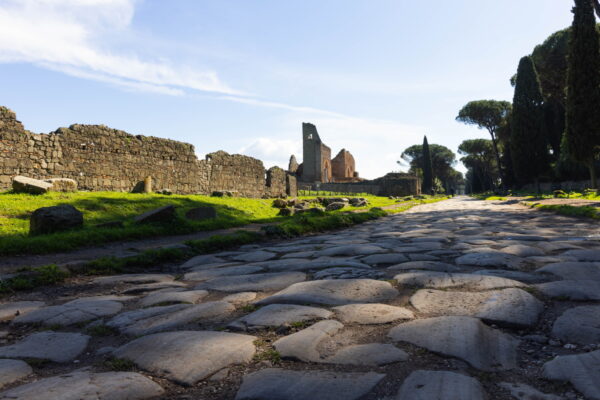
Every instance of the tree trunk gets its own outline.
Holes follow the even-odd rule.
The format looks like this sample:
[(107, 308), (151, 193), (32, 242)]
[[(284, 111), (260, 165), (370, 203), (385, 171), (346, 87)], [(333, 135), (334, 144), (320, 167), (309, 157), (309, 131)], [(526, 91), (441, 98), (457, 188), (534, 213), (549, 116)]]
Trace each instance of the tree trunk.
[(490, 132), (490, 133), (492, 140), (494, 152), (498, 167), (498, 169), (501, 181), (501, 188), (504, 192), (506, 190), (505, 185), (505, 181), (501, 162), (498, 147), (496, 138), (493, 132)]
[(598, 190), (597, 179), (597, 175), (596, 173), (594, 160), (592, 159), (588, 164), (589, 172), (590, 170), (591, 188), (594, 189)]
[(539, 196), (541, 193), (540, 186), (540, 182), (539, 177), (537, 177), (534, 179), (536, 190), (536, 194)]

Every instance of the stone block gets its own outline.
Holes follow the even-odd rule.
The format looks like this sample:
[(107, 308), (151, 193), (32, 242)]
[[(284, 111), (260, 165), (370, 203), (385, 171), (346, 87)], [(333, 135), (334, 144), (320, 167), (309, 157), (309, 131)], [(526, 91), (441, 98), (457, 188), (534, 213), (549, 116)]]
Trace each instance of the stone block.
[(60, 206), (44, 207), (40, 208), (34, 211), (30, 219), (30, 234), (32, 235), (45, 234), (72, 229), (82, 227), (83, 225), (83, 214), (73, 206), (69, 205), (58, 205)]
[(52, 184), (50, 183), (35, 179), (22, 176), (17, 176), (13, 178), (12, 187), (14, 192), (19, 193), (42, 194), (47, 192), (52, 189)]

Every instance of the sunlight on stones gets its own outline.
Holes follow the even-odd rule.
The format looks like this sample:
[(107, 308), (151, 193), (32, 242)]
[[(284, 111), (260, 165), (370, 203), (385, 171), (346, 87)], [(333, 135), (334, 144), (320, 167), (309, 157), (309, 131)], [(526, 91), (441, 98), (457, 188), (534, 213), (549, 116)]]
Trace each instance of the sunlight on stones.
[(350, 304), (342, 306), (335, 307), (331, 310), (335, 311), (337, 318), (344, 323), (371, 324), (384, 324), (399, 320), (406, 320), (414, 318), (414, 314), (409, 310), (405, 308), (392, 306), (385, 304)]
[(277, 340), (273, 343), (273, 347), (280, 353), (281, 357), (288, 358), (308, 362), (321, 362), (323, 358), (317, 348), (319, 343), (331, 337), (345, 326), (341, 323), (331, 320), (317, 322), (317, 323), (305, 329)]
[(0, 389), (10, 384), (26, 377), (32, 374), (33, 372), (32, 368), (28, 364), (23, 361), (19, 360), (4, 359), (0, 359)]
[(197, 285), (194, 289), (213, 290), (225, 292), (254, 291), (273, 291), (283, 289), (295, 283), (304, 281), (306, 278), (306, 274), (299, 272), (281, 272), (277, 273), (268, 273), (214, 278)]
[(301, 322), (319, 319), (328, 319), (332, 314), (332, 312), (321, 308), (302, 306), (287, 304), (272, 304), (264, 307), (229, 324), (227, 328), (238, 330), (249, 331), (271, 327), (277, 327), (291, 324), (295, 322)]
[(24, 315), (41, 307), (45, 306), (45, 303), (40, 301), (19, 301), (15, 302), (0, 304), (0, 322), (5, 321), (9, 321), (13, 319), (18, 316)]
[(154, 334), (139, 338), (115, 350), (114, 355), (120, 358), (129, 359), (142, 369), (151, 373), (185, 385), (191, 385), (230, 365), (248, 363), (255, 354), (255, 347), (253, 343), (256, 337), (232, 333), (205, 331), (179, 331)]
[(412, 272), (395, 275), (394, 278), (400, 285), (435, 288), (464, 288), (474, 290), (485, 290), (510, 287), (526, 287), (527, 285), (521, 282), (509, 279), (493, 276), (458, 273), (426, 272)]

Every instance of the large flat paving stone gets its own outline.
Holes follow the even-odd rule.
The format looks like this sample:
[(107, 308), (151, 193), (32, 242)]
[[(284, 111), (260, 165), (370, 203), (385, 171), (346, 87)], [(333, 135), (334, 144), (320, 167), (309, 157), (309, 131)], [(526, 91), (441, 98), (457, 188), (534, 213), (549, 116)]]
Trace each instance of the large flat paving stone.
[(478, 369), (486, 371), (507, 370), (515, 368), (517, 364), (517, 349), (519, 342), (511, 336), (500, 331), (486, 326), (478, 318), (459, 316), (443, 316), (406, 322), (391, 329), (388, 336), (396, 341), (408, 342), (436, 353), (456, 357), (462, 359)]
[(503, 253), (514, 255), (520, 257), (524, 257), (541, 256), (546, 255), (544, 251), (536, 247), (525, 245), (516, 244), (505, 247), (499, 250)]
[(317, 272), (313, 275), (313, 279), (317, 280), (324, 279), (375, 279), (383, 277), (384, 273), (380, 271), (373, 269), (360, 268), (348, 267), (336, 267), (332, 268), (328, 268)]
[(515, 327), (529, 327), (535, 325), (540, 314), (544, 309), (544, 304), (529, 293), (517, 288), (508, 288), (508, 289), (479, 292), (455, 292), (426, 289), (419, 290), (411, 297), (410, 302), (417, 310), (430, 316), (441, 316), (448, 315), (477, 317), (486, 322), (499, 325)]
[(25, 362), (20, 360), (4, 359), (0, 359), (0, 389), (5, 386), (24, 378), (32, 374), (33, 372), (32, 368)]
[(227, 276), (244, 275), (251, 274), (264, 271), (264, 267), (249, 265), (241, 265), (239, 266), (232, 266), (220, 268), (204, 269), (186, 273), (184, 276), (184, 280), (189, 281), (200, 281), (217, 278), (223, 276)]
[(572, 257), (578, 261), (587, 261), (600, 262), (600, 249), (596, 250), (569, 250), (561, 254), (564, 256)]
[(277, 340), (272, 344), (283, 358), (290, 358), (308, 362), (323, 362), (323, 358), (318, 349), (319, 344), (323, 341), (331, 337), (341, 329), (344, 328), (342, 324), (336, 321), (330, 320), (326, 320), (317, 323), (305, 329)]
[(398, 291), (388, 282), (366, 279), (349, 279), (345, 280), (324, 280), (296, 283), (281, 291), (261, 300), (256, 304), (273, 304), (277, 303), (308, 304), (341, 305), (355, 303), (375, 303), (391, 300), (398, 296)]
[(230, 365), (250, 362), (255, 353), (255, 347), (253, 343), (256, 337), (242, 334), (210, 331), (179, 331), (154, 334), (142, 337), (120, 347), (113, 352), (116, 357), (130, 360), (142, 369), (154, 374), (185, 385), (191, 385)]
[(320, 308), (288, 304), (272, 304), (264, 307), (229, 324), (229, 328), (243, 331), (261, 329), (271, 327), (278, 327), (282, 325), (312, 320), (329, 318), (333, 313), (325, 309)]
[(335, 311), (337, 318), (344, 323), (371, 324), (384, 324), (400, 320), (407, 320), (415, 318), (413, 312), (403, 307), (398, 307), (385, 304), (375, 303), (368, 303), (366, 304), (351, 304), (335, 307), (331, 310)]
[(436, 288), (440, 289), (445, 288), (463, 288), (473, 290), (486, 290), (499, 288), (516, 287), (526, 287), (527, 285), (519, 281), (493, 276), (472, 274), (460, 273), (449, 273), (428, 271), (422, 272), (413, 272), (398, 274), (394, 278), (399, 284), (404, 285), (421, 287)]
[(132, 284), (159, 283), (165, 283), (174, 281), (174, 276), (166, 274), (126, 274), (122, 275), (109, 276), (96, 278), (91, 282), (96, 284), (103, 285), (112, 285), (125, 283)]
[(360, 261), (370, 265), (392, 264), (396, 264), (408, 261), (408, 259), (405, 254), (399, 253), (390, 253), (386, 254), (376, 254), (367, 256), (360, 259)]
[(559, 263), (554, 263), (546, 265), (543, 267), (536, 270), (535, 272), (552, 274), (568, 280), (593, 280), (600, 281), (600, 262), (561, 262)]
[(555, 322), (552, 329), (552, 334), (556, 337), (567, 343), (588, 344), (596, 344), (600, 343), (600, 305), (591, 305), (589, 306), (582, 306), (569, 309), (562, 314)]
[(177, 290), (173, 291), (162, 291), (149, 294), (140, 300), (140, 306), (145, 307), (168, 303), (187, 303), (194, 304), (200, 301), (210, 293), (205, 290), (194, 290), (184, 291)]
[(525, 261), (523, 258), (509, 254), (498, 252), (477, 252), (466, 254), (456, 259), (455, 262), (458, 265), (474, 266), (488, 268), (497, 268), (502, 267), (514, 269), (519, 269), (524, 265)]
[(0, 347), (0, 358), (32, 358), (49, 360), (60, 363), (70, 361), (74, 359), (86, 349), (90, 337), (84, 334), (45, 331), (31, 334), (19, 342), (12, 345)]
[(373, 366), (379, 366), (408, 360), (409, 356), (407, 353), (391, 344), (372, 343), (368, 344), (364, 344), (352, 345), (345, 347), (338, 351), (332, 356), (325, 359), (324, 362), (328, 363), (346, 365)]
[(384, 253), (388, 251), (381, 247), (375, 245), (365, 244), (351, 244), (353, 245), (348, 245), (332, 247), (322, 250), (317, 253), (317, 256), (353, 256), (370, 255), (380, 253)]
[(554, 298), (581, 301), (595, 300), (594, 301), (600, 300), (600, 281), (586, 280), (564, 280), (560, 281), (550, 282), (535, 285), (536, 288), (545, 295)]
[(182, 304), (154, 307), (126, 312), (119, 315), (108, 321), (106, 325), (119, 329), (122, 333), (133, 336), (144, 335), (174, 329), (189, 323), (197, 321), (220, 319), (226, 317), (236, 309), (231, 303), (223, 301), (215, 301), (194, 305)]
[(497, 385), (509, 391), (513, 398), (520, 400), (563, 400), (563, 397), (558, 396), (550, 394), (546, 394), (528, 385), (520, 383), (515, 383), (503, 382)]
[(548, 379), (569, 382), (588, 399), (593, 400), (600, 400), (600, 350), (576, 355), (559, 356), (543, 365), (543, 376)]
[(435, 371), (417, 370), (410, 374), (404, 381), (400, 389), (395, 398), (397, 400), (485, 400), (487, 397), (481, 384), (474, 378), (454, 372), (446, 371)]
[(234, 400), (356, 400), (366, 395), (383, 379), (385, 375), (372, 372), (364, 373), (352, 373), (325, 371), (295, 371), (273, 368), (268, 368), (246, 375), (243, 380), (242, 384)]
[(274, 273), (266, 273), (246, 275), (222, 277), (208, 280), (196, 286), (196, 289), (213, 290), (225, 292), (256, 291), (274, 291), (283, 289), (295, 283), (304, 281), (306, 278), (306, 274), (299, 272), (276, 272)]
[(233, 260), (247, 262), (255, 262), (266, 261), (277, 257), (277, 254), (268, 251), (260, 250), (255, 251), (247, 252), (237, 255), (232, 258)]
[(326, 268), (341, 267), (366, 268), (370, 268), (370, 266), (354, 258), (342, 257), (320, 257), (316, 259), (298, 258), (292, 258), (275, 260), (259, 263), (254, 263), (251, 265), (263, 267), (272, 272), (293, 271), (303, 271), (318, 270)]
[(61, 305), (39, 308), (23, 315), (16, 317), (13, 321), (14, 324), (25, 324), (38, 323), (46, 325), (55, 325), (66, 326), (116, 314), (121, 310), (123, 306), (120, 302), (109, 300), (84, 299), (71, 301)]
[(24, 315), (45, 306), (45, 303), (40, 301), (19, 301), (17, 302), (12, 302), (8, 303), (0, 304), (0, 321), (9, 321), (20, 315)]
[(130, 372), (114, 372), (94, 373), (81, 371), (43, 379), (11, 389), (0, 394), (0, 399), (5, 400), (11, 399), (26, 400), (139, 400), (153, 398), (162, 395), (164, 391), (161, 386), (141, 374)]
[(388, 267), (388, 271), (400, 271), (419, 270), (423, 270), (443, 272), (456, 272), (462, 269), (454, 265), (442, 262), (436, 261), (428, 261), (413, 261), (402, 263)]
[(472, 274), (481, 275), (494, 276), (514, 280), (519, 281), (525, 283), (537, 283), (546, 281), (548, 279), (544, 276), (539, 274), (519, 271), (498, 269), (485, 269), (472, 272)]

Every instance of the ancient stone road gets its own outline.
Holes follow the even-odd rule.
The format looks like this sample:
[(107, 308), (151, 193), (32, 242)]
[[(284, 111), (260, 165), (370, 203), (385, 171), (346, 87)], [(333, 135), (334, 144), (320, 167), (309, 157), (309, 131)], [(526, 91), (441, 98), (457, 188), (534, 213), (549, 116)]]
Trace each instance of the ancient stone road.
[(600, 399), (600, 228), (597, 222), (569, 218), (500, 203), (460, 198), (414, 208), (407, 212), (334, 233), (196, 257), (167, 274), (160, 273), (79, 279), (60, 288), (15, 296), (0, 304), (0, 386), (0, 399), (294, 399), (399, 399), (404, 400), (551, 399)]

